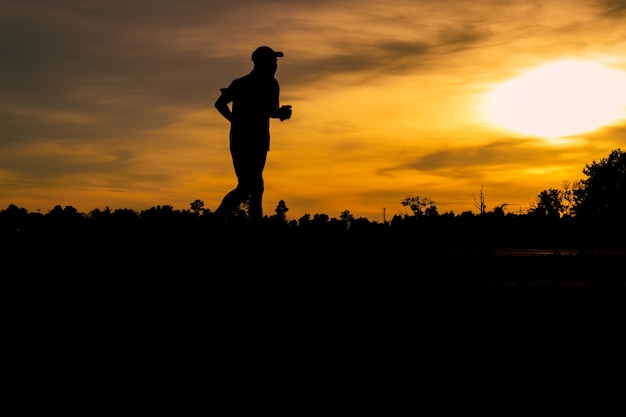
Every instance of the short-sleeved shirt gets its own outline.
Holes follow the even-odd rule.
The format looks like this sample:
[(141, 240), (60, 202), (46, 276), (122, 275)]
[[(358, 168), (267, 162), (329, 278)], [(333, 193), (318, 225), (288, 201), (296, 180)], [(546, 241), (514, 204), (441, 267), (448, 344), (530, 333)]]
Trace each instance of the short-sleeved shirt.
[(228, 102), (232, 102), (232, 116), (230, 132), (230, 150), (262, 150), (269, 151), (270, 143), (270, 114), (279, 107), (279, 82), (274, 78), (259, 77), (254, 70), (248, 74), (231, 82), (228, 88), (222, 90), (222, 95)]

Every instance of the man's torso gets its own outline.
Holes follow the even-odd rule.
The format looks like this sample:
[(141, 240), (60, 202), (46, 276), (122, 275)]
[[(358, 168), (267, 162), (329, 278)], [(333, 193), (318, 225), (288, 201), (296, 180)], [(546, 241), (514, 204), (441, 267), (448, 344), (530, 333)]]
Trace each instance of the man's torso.
[(228, 88), (228, 94), (232, 101), (232, 116), (230, 136), (230, 149), (239, 149), (263, 148), (269, 151), (270, 125), (270, 114), (278, 107), (279, 99), (279, 86), (276, 79), (263, 79), (251, 73), (233, 81)]

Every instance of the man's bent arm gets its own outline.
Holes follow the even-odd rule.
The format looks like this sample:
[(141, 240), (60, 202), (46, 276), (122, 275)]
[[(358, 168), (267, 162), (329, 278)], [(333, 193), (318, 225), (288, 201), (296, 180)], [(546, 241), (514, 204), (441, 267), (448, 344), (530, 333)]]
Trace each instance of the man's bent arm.
[(225, 118), (229, 121), (232, 122), (232, 113), (228, 105), (228, 101), (225, 98), (223, 94), (222, 93), (215, 103), (215, 106), (219, 113)]

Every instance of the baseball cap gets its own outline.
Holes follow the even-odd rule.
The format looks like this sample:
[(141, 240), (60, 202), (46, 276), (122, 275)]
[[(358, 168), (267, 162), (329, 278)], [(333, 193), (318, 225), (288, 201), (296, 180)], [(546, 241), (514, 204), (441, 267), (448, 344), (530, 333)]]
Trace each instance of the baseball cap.
[(251, 57), (252, 61), (257, 61), (262, 60), (271, 59), (284, 56), (283, 52), (275, 51), (271, 48), (267, 46), (260, 46), (253, 52)]

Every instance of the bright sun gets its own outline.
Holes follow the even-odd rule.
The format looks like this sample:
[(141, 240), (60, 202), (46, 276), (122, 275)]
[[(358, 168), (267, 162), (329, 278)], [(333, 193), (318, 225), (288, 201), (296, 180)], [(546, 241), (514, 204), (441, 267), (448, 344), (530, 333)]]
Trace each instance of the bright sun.
[(596, 63), (567, 60), (548, 64), (537, 68), (499, 86), (487, 95), (487, 117), (496, 123), (519, 133), (548, 138), (557, 138), (592, 131), (626, 118), (626, 72), (606, 67)]

